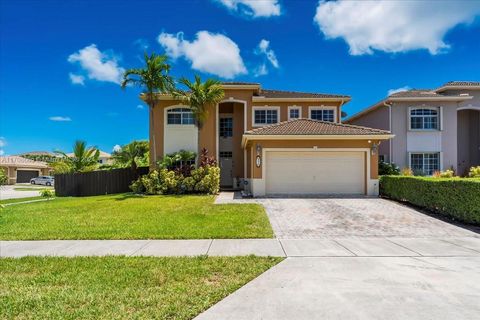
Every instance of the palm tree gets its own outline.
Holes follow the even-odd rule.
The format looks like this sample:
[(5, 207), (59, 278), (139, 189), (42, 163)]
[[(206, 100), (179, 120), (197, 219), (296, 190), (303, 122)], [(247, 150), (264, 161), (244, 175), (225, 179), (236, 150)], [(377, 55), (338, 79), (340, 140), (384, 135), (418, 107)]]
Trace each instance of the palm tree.
[(149, 145), (148, 141), (132, 141), (132, 142), (124, 146), (119, 150), (113, 152), (112, 156), (116, 164), (123, 166), (129, 166), (132, 170), (136, 170), (138, 163), (141, 163), (146, 154), (149, 150)]
[(142, 97), (149, 107), (150, 117), (150, 130), (153, 146), (153, 157), (155, 160), (156, 154), (156, 147), (153, 110), (155, 106), (156, 100), (155, 94), (159, 93), (163, 94), (172, 92), (174, 88), (174, 82), (173, 77), (169, 76), (170, 66), (167, 62), (168, 58), (164, 55), (158, 55), (154, 53), (150, 55), (144, 53), (145, 65), (143, 68), (131, 69), (126, 70), (123, 76), (123, 80), (121, 84), (122, 89), (125, 89), (129, 84), (143, 88)]
[(184, 104), (189, 106), (193, 114), (195, 120), (195, 124), (199, 130), (198, 139), (198, 146), (200, 149), (200, 131), (208, 118), (210, 110), (214, 108), (217, 104), (223, 100), (224, 96), (224, 91), (219, 81), (214, 79), (208, 79), (204, 82), (202, 82), (200, 76), (196, 75), (195, 77), (195, 81), (193, 82), (185, 78), (181, 78), (179, 82), (185, 86), (188, 90), (177, 90), (173, 93), (175, 97), (183, 102)]
[(60, 160), (64, 163), (69, 172), (77, 173), (78, 172), (83, 172), (92, 171), (96, 169), (98, 165), (98, 160), (100, 153), (98, 149), (94, 147), (87, 147), (85, 141), (78, 140), (74, 143), (73, 150), (73, 154), (67, 154), (61, 151), (54, 151), (64, 157)]

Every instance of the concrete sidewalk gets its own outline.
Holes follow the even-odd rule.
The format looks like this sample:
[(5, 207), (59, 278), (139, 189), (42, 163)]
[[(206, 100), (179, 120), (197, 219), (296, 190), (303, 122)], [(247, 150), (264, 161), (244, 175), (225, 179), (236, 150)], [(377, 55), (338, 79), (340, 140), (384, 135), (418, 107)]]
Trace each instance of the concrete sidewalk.
[(463, 237), (442, 239), (432, 238), (354, 238), (320, 239), (313, 240), (305, 239), (225, 239), (175, 240), (64, 240), (18, 241), (0, 241), (0, 257), (47, 256), (95, 256), (114, 255), (137, 256), (197, 256), (201, 255), (216, 256), (238, 256), (247, 255), (293, 257), (438, 257), (480, 257), (480, 237)]

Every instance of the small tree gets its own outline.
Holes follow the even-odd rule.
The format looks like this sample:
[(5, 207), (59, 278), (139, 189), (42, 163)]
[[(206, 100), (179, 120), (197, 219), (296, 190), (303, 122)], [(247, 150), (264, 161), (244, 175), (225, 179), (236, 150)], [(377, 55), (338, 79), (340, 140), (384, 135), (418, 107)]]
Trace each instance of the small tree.
[(0, 185), (3, 185), (7, 184), (8, 180), (8, 175), (7, 177), (6, 170), (4, 168), (0, 168)]
[(156, 136), (154, 128), (155, 127), (153, 111), (156, 101), (155, 93), (171, 93), (174, 89), (174, 83), (173, 78), (169, 76), (170, 66), (167, 62), (168, 58), (164, 55), (158, 55), (153, 53), (149, 56), (146, 52), (144, 56), (145, 61), (145, 65), (143, 68), (131, 69), (126, 70), (123, 76), (123, 80), (121, 84), (122, 89), (125, 89), (129, 84), (143, 88), (143, 92), (142, 97), (149, 107), (150, 117), (150, 132), (152, 136), (153, 157), (155, 160), (156, 154)]
[[(180, 100), (186, 105), (190, 107), (195, 120), (195, 124), (200, 132), (200, 131), (208, 118), (210, 112), (217, 104), (223, 100), (224, 96), (224, 91), (219, 80), (208, 79), (204, 82), (202, 82), (200, 77), (196, 74), (194, 82), (192, 82), (185, 78), (180, 78), (180, 83), (184, 85), (188, 90), (176, 90), (173, 96)], [(198, 134), (198, 147), (200, 147), (200, 134)]]
[(132, 170), (136, 170), (139, 165), (143, 165), (146, 153), (147, 155), (149, 150), (149, 145), (148, 141), (132, 141), (132, 142), (121, 147), (121, 149), (113, 152), (112, 157), (114, 161), (114, 165), (124, 167), (131, 167)]
[(98, 161), (100, 153), (98, 149), (94, 147), (87, 147), (85, 141), (77, 140), (73, 147), (73, 155), (69, 156), (64, 152), (60, 151), (56, 151), (56, 153), (62, 156), (61, 164), (57, 165), (64, 168), (62, 170), (72, 173), (94, 171), (98, 166)]

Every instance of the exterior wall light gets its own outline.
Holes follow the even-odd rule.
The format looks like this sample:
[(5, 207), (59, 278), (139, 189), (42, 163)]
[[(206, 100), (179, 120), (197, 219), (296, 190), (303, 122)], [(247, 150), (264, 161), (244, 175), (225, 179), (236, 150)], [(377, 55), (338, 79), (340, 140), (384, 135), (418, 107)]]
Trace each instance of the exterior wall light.
[(255, 159), (256, 167), (259, 168), (261, 166), (262, 162), (261, 158), (261, 154), (262, 148), (260, 144), (257, 144), (256, 147), (256, 161)]
[(379, 143), (373, 143), (371, 149), (371, 155), (376, 155), (378, 150)]

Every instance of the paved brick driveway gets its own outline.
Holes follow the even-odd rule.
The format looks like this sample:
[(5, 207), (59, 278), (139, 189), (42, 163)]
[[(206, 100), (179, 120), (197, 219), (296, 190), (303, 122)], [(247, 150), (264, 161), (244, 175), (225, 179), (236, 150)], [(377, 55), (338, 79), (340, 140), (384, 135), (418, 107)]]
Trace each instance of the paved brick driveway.
[(258, 199), (265, 207), (273, 228), (277, 237), (283, 239), (314, 239), (352, 237), (405, 237), (434, 238), (480, 236), (478, 234), (431, 217), (409, 207), (388, 200), (376, 198), (336, 198), (316, 199), (273, 198), (269, 199)]

